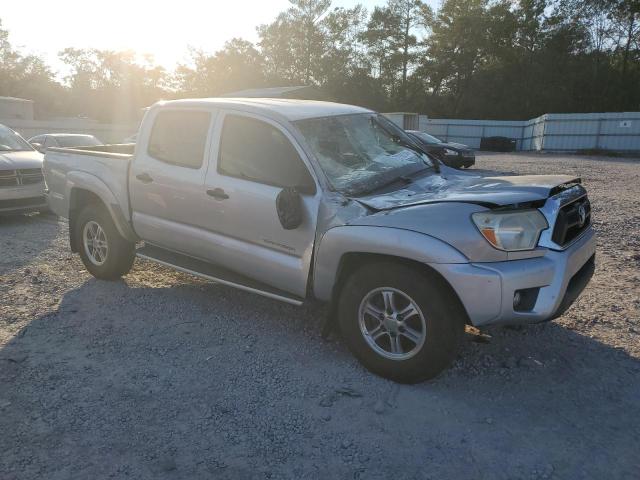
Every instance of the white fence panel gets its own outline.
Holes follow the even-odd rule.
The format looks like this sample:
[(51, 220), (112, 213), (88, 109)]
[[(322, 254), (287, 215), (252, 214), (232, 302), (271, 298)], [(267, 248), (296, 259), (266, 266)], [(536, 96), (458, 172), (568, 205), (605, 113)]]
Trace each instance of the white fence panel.
[(548, 114), (526, 121), (463, 120), (457, 119), (432, 119), (421, 116), (419, 124), (421, 130), (447, 141), (467, 144), (473, 148), (479, 148), (482, 137), (501, 136), (515, 139), (517, 150), (542, 150), (573, 151), (585, 149), (600, 149), (631, 152), (640, 152), (640, 112), (625, 112), (620, 113), (556, 114)]

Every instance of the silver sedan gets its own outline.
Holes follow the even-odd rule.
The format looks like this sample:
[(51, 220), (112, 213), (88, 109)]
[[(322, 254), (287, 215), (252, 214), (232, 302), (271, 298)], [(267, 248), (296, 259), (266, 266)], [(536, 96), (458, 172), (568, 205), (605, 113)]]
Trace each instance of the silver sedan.
[(0, 215), (27, 212), (47, 209), (44, 193), (45, 186), (42, 171), (43, 155), (36, 150), (16, 132), (4, 125), (0, 125)]

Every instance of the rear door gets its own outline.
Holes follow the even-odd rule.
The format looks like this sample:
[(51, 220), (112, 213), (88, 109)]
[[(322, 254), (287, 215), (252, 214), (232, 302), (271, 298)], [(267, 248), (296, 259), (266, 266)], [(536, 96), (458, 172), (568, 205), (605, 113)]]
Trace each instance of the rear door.
[(216, 112), (207, 109), (187, 108), (165, 109), (149, 112), (151, 119), (145, 120), (146, 128), (142, 133), (130, 172), (130, 193), (133, 225), (136, 232), (142, 239), (160, 246), (193, 255), (199, 251), (204, 216), (210, 214), (210, 199), (206, 196), (204, 184), (207, 169), (212, 128)]
[[(208, 218), (207, 228), (216, 235), (215, 260), (241, 273), (298, 296), (304, 297), (314, 243), (320, 191), (310, 169), (304, 152), (284, 126), (262, 116), (228, 111), (220, 114), (217, 124), (210, 167), (205, 181), (212, 213)], [(304, 192), (301, 196), (304, 212), (303, 224), (294, 230), (286, 230), (281, 226), (276, 209), (276, 199), (283, 187), (301, 187)]]

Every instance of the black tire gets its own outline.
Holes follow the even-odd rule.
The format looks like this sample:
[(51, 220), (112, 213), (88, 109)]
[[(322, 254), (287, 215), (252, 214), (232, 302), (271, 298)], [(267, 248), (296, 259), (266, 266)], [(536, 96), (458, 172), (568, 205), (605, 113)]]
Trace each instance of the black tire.
[[(86, 268), (94, 277), (105, 280), (116, 280), (130, 271), (135, 258), (135, 244), (122, 237), (105, 207), (99, 204), (88, 204), (78, 214), (75, 220), (74, 240), (82, 260)], [(98, 264), (91, 258), (84, 241), (84, 228), (91, 222), (99, 226), (105, 234), (107, 249), (105, 257), (102, 264)]]
[[(344, 282), (338, 302), (338, 318), (341, 331), (351, 351), (368, 370), (382, 377), (401, 383), (416, 383), (433, 378), (447, 368), (455, 357), (463, 334), (466, 314), (462, 311), (448, 286), (433, 273), (400, 263), (388, 262), (381, 262), (360, 267)], [(422, 315), (414, 317), (420, 322), (424, 318), (426, 335), (421, 346), (403, 340), (405, 348), (414, 352), (410, 358), (402, 359), (387, 359), (370, 345), (371, 335), (367, 341), (360, 325), (360, 307), (365, 304), (365, 299), (375, 298), (375, 292), (383, 288), (389, 288), (404, 295), (417, 306)], [(382, 334), (379, 341), (384, 349), (384, 344), (387, 334), (389, 345), (393, 338), (404, 334), (396, 333)], [(401, 295), (400, 300), (406, 299)]]

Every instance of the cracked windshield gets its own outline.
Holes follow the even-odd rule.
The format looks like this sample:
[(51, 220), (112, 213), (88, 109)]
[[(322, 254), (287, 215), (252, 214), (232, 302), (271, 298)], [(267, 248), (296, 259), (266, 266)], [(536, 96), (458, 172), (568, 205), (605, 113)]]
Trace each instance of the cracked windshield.
[(355, 194), (381, 187), (399, 177), (414, 174), (433, 165), (427, 156), (403, 144), (408, 141), (402, 131), (395, 132), (397, 127), (380, 115), (372, 114), (357, 114), (301, 120), (296, 123), (317, 158), (320, 165), (334, 188), (345, 193)]

